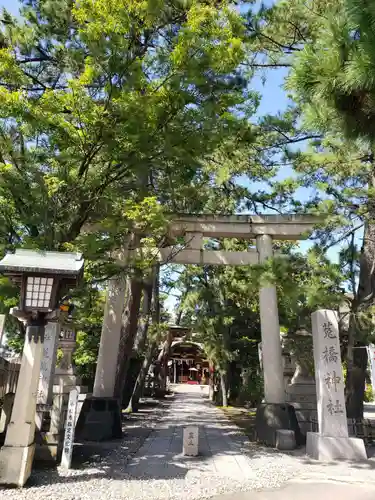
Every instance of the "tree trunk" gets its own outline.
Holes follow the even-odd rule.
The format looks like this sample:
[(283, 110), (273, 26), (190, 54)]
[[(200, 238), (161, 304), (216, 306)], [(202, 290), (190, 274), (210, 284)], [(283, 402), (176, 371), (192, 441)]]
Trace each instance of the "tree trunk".
[(152, 311), (152, 302), (154, 283), (154, 278), (152, 275), (151, 279), (145, 280), (143, 287), (143, 302), (142, 313), (138, 323), (138, 329), (134, 344), (134, 349), (137, 353), (142, 354), (145, 348), (147, 337), (148, 330), (151, 319)]
[(210, 360), (209, 363), (209, 399), (210, 401), (214, 401), (214, 366), (212, 362)]
[[(375, 284), (374, 270), (375, 268), (375, 220), (370, 220), (365, 223), (364, 239), (361, 251), (358, 289), (352, 305), (352, 313), (349, 326), (349, 337), (347, 355), (347, 374), (345, 391), (346, 393), (346, 405), (348, 418), (352, 418), (363, 419), (363, 402), (365, 390), (365, 384), (367, 365), (367, 350), (364, 348), (367, 344), (366, 335), (362, 335), (362, 329), (356, 314), (359, 311), (364, 311), (374, 304)], [(375, 207), (371, 208), (370, 202), (369, 212), (375, 216)], [(371, 185), (375, 184), (374, 180)]]
[(154, 357), (157, 351), (158, 344), (154, 341), (150, 346), (147, 352), (144, 360), (139, 374), (134, 387), (133, 393), (128, 406), (127, 411), (132, 412), (138, 411), (139, 400), (142, 394), (147, 375), (151, 364)]
[[(148, 352), (144, 353), (150, 322), (151, 322), (152, 308), (153, 282), (149, 280), (146, 280), (143, 286), (143, 300), (142, 317), (139, 318), (137, 335), (135, 339), (133, 351), (138, 358), (144, 356), (144, 360), (140, 366), (136, 379), (132, 387), (128, 387), (127, 396), (126, 401), (122, 401), (127, 407), (127, 412), (133, 412), (132, 407), (135, 406), (139, 399), (140, 395), (138, 395), (136, 403), (134, 396), (139, 377), (142, 383), (142, 372), (146, 360), (148, 356)], [(149, 366), (148, 365), (144, 377), (147, 373)]]
[[(129, 377), (129, 369), (127, 375), (126, 384), (123, 391), (123, 405), (127, 407), (127, 411), (131, 411), (131, 402), (133, 397), (134, 389), (135, 389), (140, 372), (141, 372), (144, 361), (139, 364), (139, 369), (135, 377), (135, 372), (133, 377)], [(141, 327), (142, 332), (140, 333), (138, 328), (139, 337), (138, 340), (138, 345), (136, 345), (137, 339), (136, 339), (133, 350), (133, 354), (134, 358), (130, 358), (130, 366), (132, 360), (135, 359), (139, 362), (144, 353), (144, 349), (145, 345), (150, 322), (150, 317), (145, 318)]]
[(170, 353), (170, 350), (173, 338), (172, 332), (168, 330), (167, 337), (159, 354), (157, 362), (158, 376), (160, 383), (160, 387), (162, 391), (166, 391), (166, 378), (167, 364)]
[(115, 388), (115, 397), (122, 401), (123, 390), (126, 382), (126, 378), (129, 366), (130, 358), (132, 353), (134, 342), (137, 332), (139, 312), (142, 292), (142, 280), (136, 276), (128, 277), (126, 304), (124, 312), (118, 360), (117, 365), (117, 370)]
[(347, 370), (346, 389), (346, 401), (347, 417), (350, 418), (362, 419), (363, 417), (364, 404), (363, 403), (365, 391), (365, 387), (367, 366), (368, 359), (367, 358), (367, 351), (365, 346), (358, 346), (353, 350), (352, 363), (352, 368)]
[[(127, 410), (130, 411), (137, 411), (140, 397), (141, 397), (148, 372), (153, 359), (156, 354), (158, 345), (158, 340), (151, 340), (144, 360), (137, 378)], [(145, 298), (144, 298), (150, 313), (148, 316), (147, 329), (151, 318), (154, 325), (158, 325), (160, 321), (159, 283), (159, 265), (153, 270), (153, 280), (150, 286), (145, 287)], [(147, 331), (144, 339), (145, 343), (147, 339)]]
[(222, 396), (222, 406), (226, 407), (227, 406), (228, 406), (227, 392), (226, 375), (224, 372), (220, 372), (220, 381)]

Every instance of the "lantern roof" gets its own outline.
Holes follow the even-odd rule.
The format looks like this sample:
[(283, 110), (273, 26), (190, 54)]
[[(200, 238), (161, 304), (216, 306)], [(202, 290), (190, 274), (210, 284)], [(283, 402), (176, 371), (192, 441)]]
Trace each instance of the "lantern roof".
[(78, 253), (60, 252), (33, 250), (18, 249), (13, 253), (8, 253), (0, 262), (0, 273), (11, 274), (37, 273), (55, 275), (64, 275), (72, 277), (78, 277), (83, 270), (84, 262), (82, 254)]

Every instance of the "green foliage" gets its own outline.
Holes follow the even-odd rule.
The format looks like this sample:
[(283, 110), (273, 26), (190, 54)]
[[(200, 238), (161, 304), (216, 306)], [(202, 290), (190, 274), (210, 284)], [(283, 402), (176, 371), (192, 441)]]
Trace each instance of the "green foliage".
[[(261, 340), (259, 317), (259, 287), (269, 284), (276, 284), (279, 306), (280, 330), (293, 334), (299, 329), (305, 328), (311, 330), (310, 314), (317, 309), (330, 307), (336, 309), (342, 303), (343, 297), (342, 291), (343, 275), (339, 264), (333, 264), (316, 249), (312, 249), (306, 256), (296, 252), (296, 248), (292, 245), (280, 244), (280, 255), (262, 265), (242, 267), (218, 266), (187, 266), (179, 275), (178, 286), (181, 291), (179, 307), (182, 312), (182, 323), (191, 326), (199, 335), (208, 356), (220, 373), (227, 373), (229, 377), (229, 390), (231, 401), (243, 402), (248, 401), (255, 405), (261, 400), (263, 393), (262, 381), (259, 372), (258, 344)], [(251, 245), (247, 242), (223, 240), (222, 247), (229, 251), (243, 250)], [(221, 248), (217, 242), (209, 241), (205, 244), (208, 248), (214, 243), (216, 248)], [(245, 368), (249, 375), (242, 379), (242, 373)]]
[(364, 396), (364, 402), (373, 402), (374, 397), (373, 394), (373, 390), (371, 384), (366, 384), (366, 388)]
[(373, 98), (373, 68), (375, 55), (373, 50), (374, 36), (373, 25), (375, 17), (373, 5), (366, 5), (357, 0), (343, 0), (327, 7), (317, 32), (317, 39), (313, 45), (306, 45), (301, 53), (296, 58), (289, 84), (291, 89), (295, 90), (297, 97), (303, 100), (308, 124), (315, 128), (324, 129), (329, 132), (343, 132), (347, 138), (365, 138), (373, 142), (374, 103)]
[(8, 345), (14, 352), (19, 353), (22, 351), (23, 345), (24, 330), (16, 318), (8, 314), (10, 308), (18, 305), (19, 301), (19, 291), (7, 278), (0, 276), (0, 314), (6, 314), (5, 329), (7, 333)]
[[(23, 0), (20, 19), (3, 12), (0, 35), (0, 253), (19, 247), (80, 251), (85, 254), (87, 287), (78, 298), (77, 326), (79, 330), (76, 364), (92, 371), (100, 331), (101, 291), (97, 290), (108, 276), (136, 270), (140, 275), (154, 262), (153, 247), (163, 244), (168, 218), (165, 214), (172, 212), (199, 211), (208, 199), (217, 199), (217, 193), (207, 187), (214, 178), (226, 179), (247, 168), (246, 153), (253, 139), (248, 119), (256, 111), (257, 95), (248, 88), (241, 65), (245, 58), (246, 34), (240, 15), (225, 1), (200, 1), (150, 2), (101, 0), (76, 2), (64, 0)], [(126, 269), (120, 269), (112, 253), (129, 245), (134, 239), (141, 250), (134, 260), (128, 260)], [(14, 304), (17, 292), (0, 282), (0, 307), (5, 309)], [(6, 321), (12, 344), (21, 349), (23, 333), (12, 319)], [(229, 163), (230, 146), (243, 153)], [(216, 160), (223, 160), (224, 176)]]
[(75, 297), (76, 308), (74, 321), (77, 333), (77, 345), (73, 358), (79, 374), (87, 381), (92, 382), (94, 379), (102, 326), (105, 297), (104, 291), (94, 286), (87, 286)]
[[(207, 155), (213, 152), (226, 138), (234, 140), (236, 134), (249, 128), (243, 111), (248, 104), (251, 111), (252, 94), (246, 91), (245, 83), (237, 73), (244, 56), (244, 29), (240, 17), (223, 1), (219, 10), (215, 2), (175, 2), (174, 6), (161, 2), (114, 2), (110, 0), (78, 3), (35, 0), (27, 3), (22, 12), (25, 19), (17, 20), (7, 16), (3, 24), (4, 49), (0, 52), (1, 177), (1, 197), (8, 201), (6, 232), (12, 244), (22, 243), (52, 249), (73, 241), (88, 221), (115, 220), (130, 207), (130, 213), (152, 193), (165, 208), (176, 210), (186, 205), (184, 190), (193, 182)], [(241, 118), (235, 111), (241, 107)]]
[(194, 330), (199, 332), (207, 354), (219, 371), (225, 371), (228, 363), (235, 361), (246, 366), (257, 353), (256, 339), (259, 339), (259, 321), (257, 299), (255, 295), (247, 295), (249, 285), (242, 279), (247, 270), (243, 268), (232, 268), (223, 266), (198, 268), (190, 265), (181, 276), (179, 281), (182, 287), (186, 286), (188, 291), (183, 294), (183, 300), (180, 305), (183, 311), (182, 323), (193, 324)]
[(246, 385), (240, 387), (238, 398), (239, 402), (245, 402), (253, 407), (257, 407), (262, 401), (264, 396), (264, 383), (263, 378), (260, 374), (256, 372), (252, 372), (251, 376), (248, 380)]
[[(325, 221), (316, 233), (317, 253), (321, 258), (332, 247), (340, 245), (339, 273), (342, 277), (342, 284), (350, 293), (348, 300), (350, 315), (349, 327), (346, 333), (348, 369), (346, 388), (348, 415), (361, 417), (361, 394), (365, 372), (365, 358), (351, 348), (366, 345), (373, 326), (375, 238), (374, 211), (374, 178), (373, 133), (374, 105), (373, 24), (375, 12), (372, 5), (355, 0), (324, 1), (320, 0), (287, 0), (278, 2), (270, 8), (261, 9), (256, 24), (249, 24), (254, 44), (262, 58), (272, 66), (282, 65), (288, 68), (286, 86), (292, 100), (286, 113), (276, 120), (279, 132), (284, 134), (284, 147), (279, 149), (278, 163), (293, 167), (293, 182), (310, 190), (310, 198), (306, 203), (290, 202), (301, 211), (325, 214)], [(284, 182), (274, 184), (278, 192), (283, 188)], [(296, 193), (289, 192), (288, 196), (296, 197)], [(295, 147), (301, 142), (301, 150)]]

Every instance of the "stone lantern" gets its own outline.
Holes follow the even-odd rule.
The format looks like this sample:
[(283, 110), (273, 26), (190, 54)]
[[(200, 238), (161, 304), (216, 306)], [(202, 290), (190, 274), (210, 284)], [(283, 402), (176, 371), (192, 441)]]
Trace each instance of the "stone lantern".
[(55, 372), (55, 385), (73, 386), (77, 386), (77, 380), (73, 363), (73, 355), (76, 345), (76, 332), (72, 324), (63, 324), (61, 328), (59, 345), (58, 346), (62, 352), (62, 356), (57, 365)]
[(84, 261), (81, 254), (56, 252), (43, 252), (28, 250), (16, 250), (15, 254), (7, 254), (0, 263), (0, 272), (7, 276), (20, 287), (20, 308), (14, 308), (11, 313), (25, 324), (26, 332), (19, 378), (10, 421), (8, 427), (4, 446), (0, 452), (0, 484), (23, 486), (30, 475), (35, 449), (35, 420), (38, 388), (44, 347), (45, 326), (47, 322), (57, 318), (59, 301), (65, 292), (76, 285), (78, 280), (82, 277)]

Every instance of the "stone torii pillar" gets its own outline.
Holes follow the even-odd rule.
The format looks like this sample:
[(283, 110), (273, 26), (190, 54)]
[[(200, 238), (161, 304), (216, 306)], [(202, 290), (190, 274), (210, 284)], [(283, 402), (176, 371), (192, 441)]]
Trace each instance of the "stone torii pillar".
[[(262, 348), (265, 403), (269, 403), (280, 404), (285, 403), (286, 399), (284, 384), (283, 370), (278, 307), (276, 290), (276, 286), (270, 284), (261, 288), (259, 294), (260, 320), (261, 326)], [(259, 261), (262, 263), (273, 257), (272, 237), (268, 235), (257, 236), (257, 248), (259, 255)]]
[(109, 279), (108, 289), (105, 306), (103, 323), (93, 391), (93, 395), (84, 399), (78, 419), (76, 429), (76, 437), (84, 440), (101, 441), (121, 437), (122, 433), (121, 412), (120, 402), (114, 396), (114, 390), (121, 333), (122, 317), (125, 303), (126, 279), (122, 276)]
[(118, 277), (109, 280), (102, 330), (93, 391), (93, 396), (99, 398), (113, 398), (116, 375), (118, 351), (120, 342), (122, 317), (125, 304), (126, 282), (125, 277)]

